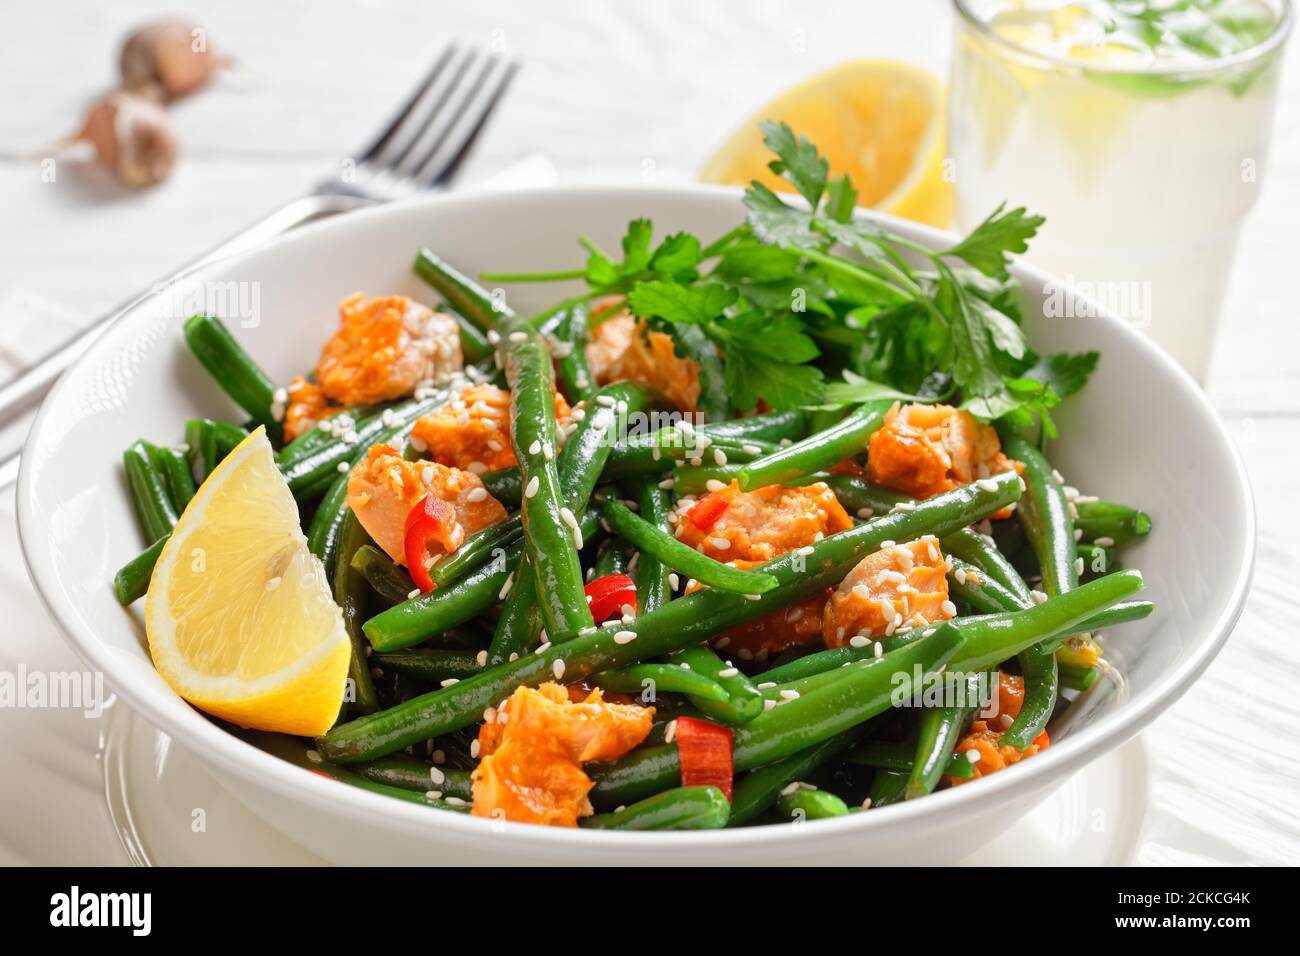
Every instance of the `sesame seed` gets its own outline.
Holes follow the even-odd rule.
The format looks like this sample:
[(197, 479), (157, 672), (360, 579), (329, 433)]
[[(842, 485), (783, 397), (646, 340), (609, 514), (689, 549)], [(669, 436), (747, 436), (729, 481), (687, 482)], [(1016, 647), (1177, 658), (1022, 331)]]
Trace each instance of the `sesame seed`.
[(573, 511), (567, 507), (562, 506), (560, 510), (560, 516), (566, 525), (572, 528), (578, 528), (578, 523)]
[(533, 475), (528, 482), (525, 491), (525, 497), (530, 498), (534, 497), (538, 492), (540, 483), (538, 475)]
[(764, 709), (769, 710), (777, 706), (777, 701), (770, 699), (766, 699), (764, 702)]
[(343, 461), (338, 463), (336, 467), (337, 472), (341, 474), (345, 474), (350, 470), (347, 461)]
[(719, 671), (717, 675), (718, 677), (725, 678), (735, 677), (739, 675), (739, 669), (733, 666)]
[(795, 554), (802, 556), (810, 556), (815, 553), (815, 549), (811, 546), (803, 546), (795, 550)]
[(672, 478), (668, 478), (660, 481), (658, 484), (659, 489), (670, 490), (675, 486), (676, 481)]
[(498, 599), (503, 601), (509, 593), (513, 585), (514, 579), (513, 574), (508, 575), (499, 592)]
[(467, 501), (471, 503), (477, 503), (485, 500), (489, 496), (485, 487), (474, 487), (467, 495)]
[(435, 800), (441, 799), (443, 795), (443, 791), (430, 789), (425, 792), (425, 796), (430, 799)]
[(1094, 543), (1096, 546), (1105, 548), (1114, 546), (1115, 542), (1113, 538), (1108, 536), (1095, 538)]
[(521, 343), (527, 341), (528, 335), (522, 331), (516, 331), (509, 334), (509, 341), (516, 343)]
[(728, 486), (723, 482), (717, 479), (709, 479), (706, 483), (706, 489), (711, 492), (719, 492), (723, 490)]
[(669, 573), (669, 581), (671, 589), (675, 591), (680, 589), (680, 579), (676, 572)]
[(1083, 575), (1085, 566), (1084, 561), (1082, 557), (1076, 557), (1075, 566), (1076, 575)]
[(434, 767), (430, 767), (429, 774), (430, 779), (433, 784), (443, 784), (446, 780), (446, 774), (436, 766)]
[(470, 749), (470, 756), (476, 759), (479, 757), (480, 751), (480, 743), (478, 739), (471, 740)]
[(530, 455), (536, 455), (540, 453), (541, 449), (541, 443), (539, 439), (533, 441), (528, 450)]
[(665, 728), (665, 743), (671, 743), (675, 739), (676, 727), (676, 719), (668, 723)]
[(880, 642), (875, 642), (873, 646), (873, 655), (876, 659), (882, 657), (884, 652), (883, 644)]
[(539, 655), (544, 654), (553, 645), (548, 641), (541, 644), (535, 649), (534, 654)]
[(572, 535), (575, 547), (578, 550), (582, 550), (584, 543), (584, 539), (580, 528), (576, 524), (572, 529)]
[(941, 605), (941, 609), (945, 615), (951, 618), (956, 616), (957, 610), (955, 604), (950, 600), (945, 600)]
[(488, 654), (487, 650), (481, 650), (476, 655), (476, 663), (481, 667), (486, 667)]
[(488, 330), (487, 337), (491, 345), (495, 345), (499, 343), (501, 338), (500, 334), (494, 330)]
[(886, 540), (881, 542), (879, 546), (881, 550), (894, 547), (896, 546), (896, 542), (892, 540)]
[(980, 751), (974, 747), (965, 752), (964, 756), (965, 756), (969, 763), (974, 764), (979, 762), (980, 758)]
[(787, 688), (780, 691), (779, 692), (780, 697), (785, 700), (794, 700), (799, 698), (799, 692), (795, 690)]
[(313, 749), (308, 749), (305, 753), (308, 761), (314, 763), (321, 763), (323, 759), (319, 752)]
[(407, 593), (407, 599), (412, 600), (420, 596), (421, 592), (418, 587), (413, 589)]
[(623, 645), (630, 643), (637, 638), (637, 632), (629, 630), (619, 630), (613, 634), (613, 639), (616, 644)]
[(565, 670), (565, 664), (562, 659), (558, 659), (553, 662), (552, 671), (557, 680), (563, 677)]

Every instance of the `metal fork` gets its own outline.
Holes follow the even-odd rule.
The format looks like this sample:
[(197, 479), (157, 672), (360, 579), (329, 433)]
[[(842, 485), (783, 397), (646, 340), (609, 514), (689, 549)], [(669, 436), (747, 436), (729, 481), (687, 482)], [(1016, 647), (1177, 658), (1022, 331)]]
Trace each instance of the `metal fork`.
[[(289, 202), (185, 266), (165, 282), (131, 298), (0, 387), (0, 428), (10, 423), (43, 397), (58, 377), (123, 313), (201, 266), (251, 248), (304, 223), (361, 207), (390, 201), (446, 186), (454, 177), (517, 71), (518, 63), (489, 52), (451, 44), (442, 53), (383, 130), (355, 161), (345, 162), (339, 174), (321, 181), (305, 196)], [(15, 450), (0, 462), (0, 488), (12, 480), (19, 452)]]

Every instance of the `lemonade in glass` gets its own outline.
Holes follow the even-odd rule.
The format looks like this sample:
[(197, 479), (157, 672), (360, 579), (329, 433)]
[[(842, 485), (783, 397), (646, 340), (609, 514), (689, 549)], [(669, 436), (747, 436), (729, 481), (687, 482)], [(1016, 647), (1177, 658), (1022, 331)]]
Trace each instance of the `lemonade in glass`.
[[(954, 0), (958, 15), (950, 100), (951, 152), (960, 226), (969, 230), (1002, 200), (1048, 217), (1032, 247), (1032, 261), (1094, 302), (1144, 329), (1198, 380), (1204, 377), (1240, 224), (1257, 197), (1270, 141), (1281, 52), (1292, 18), (1291, 0)], [(1066, 318), (1092, 306), (1050, 289), (1046, 304)]]

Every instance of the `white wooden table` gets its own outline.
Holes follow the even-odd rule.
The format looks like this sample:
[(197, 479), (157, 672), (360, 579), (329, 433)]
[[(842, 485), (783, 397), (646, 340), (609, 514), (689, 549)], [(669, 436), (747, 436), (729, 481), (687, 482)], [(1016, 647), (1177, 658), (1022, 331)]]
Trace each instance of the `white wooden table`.
[[(877, 0), (731, 3), (691, 0), (645, 4), (526, 0), (485, 4), (345, 0), (210, 2), (65, 0), (57, 4), (16, 4), (6, 11), (6, 55), (0, 59), (0, 365), (28, 362), (48, 341), (158, 278), (331, 170), (356, 147), (424, 70), (444, 41), (455, 38), (503, 47), (526, 64), (464, 176), (473, 182), (539, 151), (554, 161), (562, 181), (685, 181), (726, 132), (775, 92), (825, 67), (853, 58), (894, 57), (946, 72), (951, 17), (947, 0)], [(1296, 221), (1300, 208), (1300, 56), (1293, 51), (1285, 71), (1271, 171), (1240, 248), (1209, 388), (1248, 460), (1257, 496), (1261, 533), (1255, 588), (1236, 635), (1202, 680), (1143, 736), (1153, 761), (1148, 822), (1140, 862), (1300, 863), (1295, 799), (1300, 788), (1300, 640), (1295, 627), (1300, 530), (1296, 474), (1300, 467), (1300, 335), (1295, 303)], [(239, 66), (173, 112), (183, 155), (171, 180), (152, 191), (125, 193), (98, 171), (61, 163), (54, 183), (43, 182), (38, 160), (52, 142), (75, 128), (89, 99), (115, 80), (117, 42), (131, 24), (181, 9), (207, 28), (213, 45), (236, 55)], [(9, 564), (17, 560), (10, 520), (0, 545)], [(42, 300), (42, 322), (30, 321), (32, 295)]]

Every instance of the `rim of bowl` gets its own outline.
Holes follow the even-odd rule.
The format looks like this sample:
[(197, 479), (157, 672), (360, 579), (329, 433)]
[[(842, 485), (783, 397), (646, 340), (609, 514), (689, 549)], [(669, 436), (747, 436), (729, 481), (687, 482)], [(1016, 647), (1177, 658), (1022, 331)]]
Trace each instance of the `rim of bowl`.
[(972, 0), (952, 0), (952, 4), (962, 21), (994, 45), (1021, 59), (1058, 69), (1082, 70), (1096, 74), (1121, 75), (1150, 75), (1195, 78), (1210, 78), (1239, 68), (1253, 65), (1275, 52), (1286, 42), (1294, 22), (1293, 0), (1273, 0), (1278, 17), (1274, 30), (1261, 42), (1238, 52), (1213, 58), (1202, 63), (1186, 64), (1168, 62), (1126, 67), (1118, 63), (1095, 62), (1032, 48), (1005, 37), (992, 28), (991, 24), (972, 9)]
[[(1211, 424), (1231, 463), (1244, 510), (1244, 554), (1226, 604), (1188, 659), (1157, 681), (1142, 701), (1124, 704), (1077, 731), (1012, 773), (993, 775), (976, 788), (954, 788), (864, 814), (819, 821), (815, 828), (772, 826), (688, 832), (626, 832), (545, 827), (441, 813), (324, 778), (246, 741), (175, 697), (167, 702), (185, 707), (180, 718), (161, 699), (137, 690), (129, 679), (108, 681), (134, 711), (193, 751), (249, 783), (327, 811), (349, 815), (356, 826), (417, 832), (444, 828), (466, 839), (578, 850), (602, 847), (670, 851), (689, 848), (726, 850), (867, 833), (996, 799), (1010, 788), (1030, 792), (1044, 788), (1130, 738), (1175, 701), (1191, 686), (1222, 648), (1242, 612), (1253, 573), (1257, 533), (1253, 494), (1242, 456), (1200, 386), (1178, 364), (1136, 330), (1098, 306), (1098, 319), (1120, 327), (1119, 335), (1175, 379)], [(39, 596), (79, 656), (106, 675), (122, 676), (118, 657), (92, 633), (58, 594), (52, 563), (31, 538), (39, 518), (28, 450), (44, 443), (43, 423), (83, 367), (89, 364), (117, 327), (165, 289), (129, 304), (55, 385), (37, 415), (26, 442), (17, 487), (19, 537), (25, 560)], [(175, 279), (187, 279), (241, 262), (302, 235), (318, 232), (346, 233), (352, 223), (432, 206), (505, 203), (541, 196), (558, 203), (609, 195), (622, 197), (671, 195), (689, 202), (704, 198), (739, 200), (740, 187), (683, 184), (675, 186), (608, 185), (551, 187), (513, 191), (477, 189), (411, 199), (357, 211), (300, 227), (259, 247), (182, 273)], [(857, 213), (903, 232), (913, 232), (926, 244), (943, 249), (957, 241), (953, 233), (861, 208)], [(1045, 284), (1048, 275), (1016, 259), (1011, 273)]]

